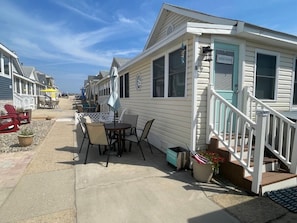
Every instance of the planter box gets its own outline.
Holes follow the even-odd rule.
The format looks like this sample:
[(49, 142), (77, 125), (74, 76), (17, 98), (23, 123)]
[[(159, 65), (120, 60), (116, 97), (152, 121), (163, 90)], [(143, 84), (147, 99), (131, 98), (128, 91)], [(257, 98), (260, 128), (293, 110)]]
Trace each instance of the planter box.
[(196, 180), (200, 182), (209, 183), (213, 176), (213, 171), (212, 164), (199, 164), (196, 160), (192, 160), (193, 164), (193, 175)]
[(189, 168), (190, 160), (190, 152), (180, 147), (175, 147), (173, 148), (168, 148), (166, 154), (166, 158), (167, 162), (176, 167), (176, 170), (184, 169), (188, 169)]

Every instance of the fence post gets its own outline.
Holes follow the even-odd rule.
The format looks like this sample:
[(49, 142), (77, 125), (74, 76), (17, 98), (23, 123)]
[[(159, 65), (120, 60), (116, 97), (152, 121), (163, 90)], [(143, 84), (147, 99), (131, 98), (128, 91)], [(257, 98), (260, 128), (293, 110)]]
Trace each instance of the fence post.
[(295, 129), (294, 138), (293, 144), (292, 151), (293, 149), (291, 156), (291, 162), (290, 173), (297, 174), (297, 124), (295, 124), (295, 126), (294, 131)]
[(257, 117), (256, 130), (256, 137), (254, 155), (254, 168), (252, 176), (253, 176), (252, 187), (251, 189), (253, 193), (259, 194), (260, 185), (262, 180), (262, 170), (264, 154), (265, 140), (266, 140), (265, 136), (266, 136), (265, 130), (266, 132), (266, 124), (269, 113), (269, 111), (265, 110), (257, 110), (256, 113)]
[(206, 132), (206, 144), (209, 144), (211, 139), (211, 132), (210, 128), (211, 130), (213, 123), (214, 112), (213, 109), (214, 104), (213, 106), (214, 101), (213, 97), (212, 92), (214, 88), (212, 84), (209, 84), (207, 94), (207, 115)]

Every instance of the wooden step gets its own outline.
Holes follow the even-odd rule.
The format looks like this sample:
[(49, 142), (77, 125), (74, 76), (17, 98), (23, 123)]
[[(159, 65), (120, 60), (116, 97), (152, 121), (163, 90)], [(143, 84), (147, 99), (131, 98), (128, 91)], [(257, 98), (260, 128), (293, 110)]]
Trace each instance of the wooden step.
[[(283, 170), (279, 170), (277, 171), (272, 171), (266, 172), (262, 174), (262, 181), (260, 187), (260, 195), (264, 195), (265, 193), (269, 191), (276, 190), (288, 187), (296, 186), (297, 184), (297, 175), (285, 172)], [(249, 176), (245, 178), (248, 184), (252, 185), (252, 176)]]
[[(279, 166), (278, 159), (269, 157), (264, 157), (263, 160), (262, 173), (271, 171), (275, 171), (279, 169)], [(248, 171), (244, 170), (244, 177), (250, 176), (250, 173)], [(234, 161), (229, 161), (235, 163), (236, 165), (240, 165), (240, 162), (236, 160)], [(254, 163), (255, 162), (251, 161), (250, 166), (252, 168), (254, 167)], [(247, 160), (245, 159), (242, 161), (247, 162)]]
[[(277, 158), (272, 157), (274, 156), (269, 156), (269, 152), (265, 151), (266, 155), (263, 160), (262, 175), (262, 181), (260, 185), (260, 196), (267, 192), (273, 190), (289, 187), (296, 186), (297, 184), (297, 175), (289, 173), (287, 169), (283, 168), (283, 167)], [(215, 137), (213, 137), (209, 145), (208, 150), (215, 152), (225, 159), (225, 162), (220, 165), (220, 175), (228, 180), (232, 183), (242, 188), (248, 192), (251, 192), (252, 182), (252, 176), (242, 167), (238, 161), (231, 158), (231, 153), (224, 147), (219, 147), (218, 139)], [(255, 163), (251, 162), (249, 167), (253, 168), (254, 164)], [(241, 146), (237, 147), (237, 151), (240, 152)], [(247, 152), (249, 148), (244, 148), (245, 152)]]

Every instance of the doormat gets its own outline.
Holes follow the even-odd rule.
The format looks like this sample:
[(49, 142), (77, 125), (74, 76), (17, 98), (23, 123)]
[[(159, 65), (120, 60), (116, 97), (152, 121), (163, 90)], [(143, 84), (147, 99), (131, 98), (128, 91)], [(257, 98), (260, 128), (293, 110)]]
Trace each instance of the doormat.
[(292, 187), (290, 188), (282, 189), (274, 191), (268, 192), (267, 191), (267, 196), (272, 200), (285, 208), (292, 212), (297, 213), (297, 187)]

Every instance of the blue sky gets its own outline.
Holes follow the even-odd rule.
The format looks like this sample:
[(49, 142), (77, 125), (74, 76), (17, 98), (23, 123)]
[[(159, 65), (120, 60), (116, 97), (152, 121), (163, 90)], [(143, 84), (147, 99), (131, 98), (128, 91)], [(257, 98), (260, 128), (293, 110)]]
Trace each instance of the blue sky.
[[(0, 42), (18, 55), (20, 62), (27, 66), (34, 66), (38, 70), (54, 77), (56, 85), (64, 92), (78, 93), (88, 75), (96, 75), (101, 70), (109, 70), (113, 57), (133, 58), (141, 53), (162, 6), (163, 1), (154, 0), (47, 0), (1, 0), (0, 15)], [(297, 0), (271, 0), (267, 1), (253, 0), (210, 0), (206, 1), (196, 0), (167, 0), (166, 3), (171, 4), (222, 17), (239, 20), (279, 31), (297, 35), (297, 25), (296, 21), (297, 5)]]

